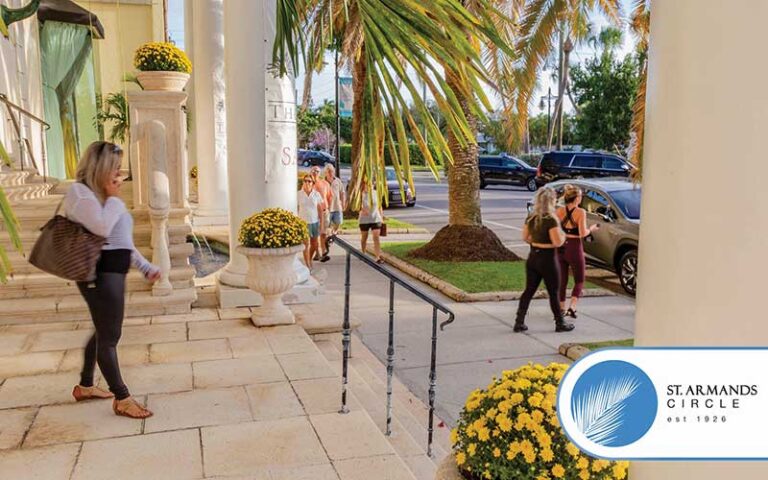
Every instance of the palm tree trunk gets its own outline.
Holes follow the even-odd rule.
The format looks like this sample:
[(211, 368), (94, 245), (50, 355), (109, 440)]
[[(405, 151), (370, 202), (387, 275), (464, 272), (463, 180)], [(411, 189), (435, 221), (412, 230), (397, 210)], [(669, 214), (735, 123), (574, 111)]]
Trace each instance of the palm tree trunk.
[[(463, 146), (449, 128), (447, 139), (453, 159), (453, 163), (448, 169), (449, 205), (449, 225), (461, 225), (478, 226), (482, 225), (482, 220), (480, 202), (479, 160), (479, 148), (475, 142)], [(446, 71), (446, 81), (450, 88), (455, 92), (472, 131), (476, 134), (477, 126), (477, 121), (469, 112), (467, 105), (467, 99), (461, 95), (458, 80), (450, 71)]]
[(364, 82), (367, 72), (367, 66), (365, 62), (365, 45), (362, 44), (360, 54), (353, 66), (353, 96), (352, 119), (351, 160), (351, 171), (350, 180), (347, 189), (347, 198), (349, 199), (346, 210), (343, 215), (347, 218), (357, 218), (358, 214), (355, 207), (356, 200), (358, 196), (355, 187), (357, 180), (359, 167), (362, 155), (362, 132), (360, 122), (362, 117), (363, 109)]

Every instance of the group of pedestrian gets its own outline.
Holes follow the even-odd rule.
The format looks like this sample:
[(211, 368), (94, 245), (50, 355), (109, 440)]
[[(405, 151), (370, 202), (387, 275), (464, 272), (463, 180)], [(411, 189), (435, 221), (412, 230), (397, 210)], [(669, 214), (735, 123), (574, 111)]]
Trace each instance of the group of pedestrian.
[[(585, 210), (579, 206), (582, 200), (582, 191), (578, 186), (566, 185), (563, 192), (564, 205), (556, 208), (557, 194), (552, 188), (541, 188), (534, 197), (533, 212), (526, 218), (522, 235), (524, 241), (530, 245), (530, 251), (526, 264), (526, 288), (520, 300), (513, 330), (518, 333), (528, 330), (525, 320), (530, 303), (542, 280), (544, 281), (557, 332), (566, 332), (574, 330), (574, 325), (565, 321), (566, 316), (577, 319), (577, 304), (583, 292), (586, 266), (583, 243), (599, 226), (597, 225), (587, 226)], [(569, 271), (573, 271), (574, 283), (569, 306), (566, 311), (566, 299)]]
[(343, 212), (346, 207), (346, 193), (341, 179), (336, 176), (335, 166), (326, 163), (322, 178), (320, 166), (312, 166), (309, 173), (303, 177), (301, 188), (298, 192), (298, 215), (308, 224), (309, 238), (305, 243), (303, 255), (306, 266), (311, 270), (313, 266), (313, 261), (327, 262), (329, 258), (329, 240), (339, 233), (343, 220)]

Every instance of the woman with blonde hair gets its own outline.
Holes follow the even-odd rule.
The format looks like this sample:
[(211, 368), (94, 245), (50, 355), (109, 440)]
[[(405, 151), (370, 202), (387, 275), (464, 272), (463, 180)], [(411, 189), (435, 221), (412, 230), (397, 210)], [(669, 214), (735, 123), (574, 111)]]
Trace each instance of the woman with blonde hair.
[[(160, 278), (160, 270), (145, 259), (136, 249), (133, 242), (133, 220), (124, 203), (118, 196), (122, 181), (120, 174), (123, 153), (119, 146), (108, 142), (94, 142), (86, 150), (78, 166), (76, 180), (70, 187), (63, 202), (65, 214), (69, 219), (82, 225), (91, 232), (107, 239), (97, 265), (96, 279), (92, 282), (78, 282), (77, 287), (88, 305), (94, 326), (95, 332), (86, 345), (80, 383), (73, 388), (73, 396), (78, 401), (114, 397), (113, 410), (116, 415), (139, 419), (150, 417), (152, 413), (133, 399), (120, 374), (117, 352), (117, 345), (121, 335), (124, 313), (126, 276), (131, 265), (135, 266), (152, 283)], [(97, 363), (109, 387), (110, 393), (94, 385), (94, 370)]]
[(533, 211), (527, 218), (523, 228), (522, 239), (530, 245), (530, 252), (526, 262), (526, 288), (519, 301), (519, 305), (513, 330), (518, 333), (528, 330), (525, 320), (530, 303), (543, 278), (548, 293), (550, 306), (554, 317), (556, 332), (566, 332), (574, 329), (573, 325), (564, 321), (563, 314), (558, 301), (558, 295), (560, 275), (556, 249), (564, 243), (565, 237), (555, 212), (556, 192), (550, 188), (542, 188), (535, 194)]
[[(558, 208), (556, 212), (566, 237), (564, 245), (560, 248), (559, 257), (561, 275), (560, 280), (559, 297), (560, 305), (566, 316), (577, 318), (576, 307), (582, 294), (585, 280), (586, 264), (582, 239), (592, 234), (600, 226), (594, 225), (588, 228), (586, 220), (586, 211), (579, 206), (582, 200), (582, 190), (577, 186), (569, 184), (564, 187), (564, 206)], [(569, 275), (569, 268), (573, 273), (575, 283), (572, 290), (570, 307), (565, 312), (566, 294)]]

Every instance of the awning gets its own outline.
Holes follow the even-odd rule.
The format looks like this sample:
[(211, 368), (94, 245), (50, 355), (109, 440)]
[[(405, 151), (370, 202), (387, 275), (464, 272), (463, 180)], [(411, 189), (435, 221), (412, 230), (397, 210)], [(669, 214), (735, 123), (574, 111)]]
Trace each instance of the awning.
[(37, 13), (38, 18), (40, 22), (51, 21), (82, 25), (91, 27), (93, 38), (104, 39), (104, 29), (97, 16), (70, 0), (41, 0)]

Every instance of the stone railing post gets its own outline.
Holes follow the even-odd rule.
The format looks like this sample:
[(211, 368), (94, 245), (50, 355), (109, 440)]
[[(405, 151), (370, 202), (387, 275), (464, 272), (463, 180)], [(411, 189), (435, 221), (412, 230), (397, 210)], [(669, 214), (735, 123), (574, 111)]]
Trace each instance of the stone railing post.
[(143, 145), (150, 158), (148, 176), (148, 206), (151, 223), (151, 242), (153, 254), (152, 259), (153, 263), (159, 267), (161, 272), (161, 277), (154, 285), (152, 291), (154, 296), (166, 296), (171, 294), (173, 289), (170, 279), (171, 262), (169, 250), (168, 227), (168, 220), (170, 208), (170, 189), (167, 168), (166, 128), (161, 121), (153, 120), (143, 125), (140, 133)]

